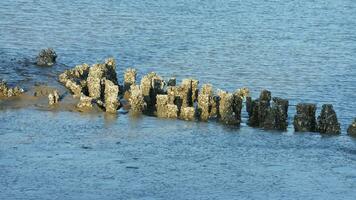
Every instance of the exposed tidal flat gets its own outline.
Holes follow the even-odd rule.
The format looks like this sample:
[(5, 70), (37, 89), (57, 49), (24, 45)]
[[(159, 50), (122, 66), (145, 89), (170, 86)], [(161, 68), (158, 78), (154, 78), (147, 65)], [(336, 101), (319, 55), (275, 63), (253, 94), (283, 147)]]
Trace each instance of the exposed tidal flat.
[[(316, 103), (318, 115), (323, 104), (332, 103), (341, 125), (341, 136), (325, 136), (315, 133), (295, 133), (292, 125), (295, 107), (289, 107), (287, 132), (267, 131), (247, 126), (247, 113), (243, 111), (241, 128), (228, 127), (218, 123), (191, 122), (162, 119), (148, 116), (132, 117), (124, 111), (112, 116), (101, 112), (87, 113), (71, 112), (67, 110), (49, 110), (45, 107), (1, 104), (0, 119), (0, 199), (129, 199), (349, 199), (355, 199), (356, 169), (356, 140), (346, 135), (346, 129), (355, 116), (356, 100), (356, 33), (356, 3), (349, 1), (243, 1), (160, 1), (152, 2), (130, 1), (87, 1), (65, 2), (38, 1), (34, 2), (16, 1), (0, 1), (0, 78), (7, 80), (10, 85), (20, 85), (28, 92), (35, 83), (44, 83), (58, 88), (58, 74), (79, 64), (101, 62), (108, 57), (116, 57), (119, 83), (123, 81), (123, 72), (127, 67), (137, 68), (139, 78), (152, 71), (164, 77), (176, 77), (178, 81), (188, 77), (195, 77), (201, 84), (210, 83), (215, 87), (232, 92), (238, 88), (248, 87), (253, 98), (257, 98), (263, 88), (270, 90), (273, 95), (288, 99), (291, 106), (301, 102)], [(30, 62), (37, 54), (39, 49), (52, 46), (58, 54), (57, 64), (50, 68), (37, 67)], [(47, 98), (43, 105), (48, 105)]]

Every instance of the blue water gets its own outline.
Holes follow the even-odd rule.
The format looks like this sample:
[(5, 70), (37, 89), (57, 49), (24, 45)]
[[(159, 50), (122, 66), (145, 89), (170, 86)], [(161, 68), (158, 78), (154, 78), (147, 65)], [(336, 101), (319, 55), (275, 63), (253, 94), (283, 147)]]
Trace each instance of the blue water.
[[(86, 115), (70, 112), (49, 112), (31, 108), (15, 110), (0, 110), (0, 199), (229, 199), (356, 199), (356, 140), (346, 136), (346, 129), (356, 114), (356, 2), (349, 0), (280, 1), (234, 0), (217, 1), (174, 0), (140, 1), (133, 0), (109, 1), (49, 1), (1, 0), (0, 5), (0, 78), (6, 79), (11, 84), (19, 84), (28, 89), (35, 82), (54, 84), (58, 73), (77, 64), (99, 62), (110, 56), (117, 57), (119, 80), (123, 80), (123, 70), (128, 67), (137, 67), (140, 76), (153, 70), (164, 77), (176, 76), (178, 80), (187, 77), (197, 78), (202, 83), (212, 83), (215, 87), (231, 91), (241, 87), (249, 87), (253, 97), (257, 97), (261, 89), (269, 89), (273, 95), (288, 98), (293, 106), (298, 102), (329, 103), (333, 103), (342, 127), (342, 136), (326, 137), (311, 133), (295, 134), (291, 125), (286, 133), (273, 132), (250, 128), (243, 123), (241, 129), (231, 129), (216, 123), (196, 123), (158, 119), (145, 116), (136, 120), (122, 114), (114, 118), (103, 114)], [(58, 65), (45, 69), (29, 64), (41, 48), (53, 47), (58, 55)], [(292, 105), (288, 115), (291, 124), (295, 109)]]

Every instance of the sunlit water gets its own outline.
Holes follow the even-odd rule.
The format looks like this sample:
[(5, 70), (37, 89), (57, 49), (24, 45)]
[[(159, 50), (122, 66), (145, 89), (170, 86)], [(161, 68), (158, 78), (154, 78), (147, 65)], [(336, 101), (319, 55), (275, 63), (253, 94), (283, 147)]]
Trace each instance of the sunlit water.
[[(343, 0), (337, 1), (251, 1), (185, 1), (161, 0), (153, 2), (137, 1), (39, 1), (1, 0), (0, 5), (0, 78), (27, 88), (36, 82), (55, 83), (58, 73), (77, 64), (99, 62), (110, 56), (117, 57), (119, 80), (123, 78), (123, 70), (128, 67), (137, 67), (140, 76), (153, 70), (164, 77), (176, 76), (178, 80), (187, 77), (197, 78), (202, 83), (212, 83), (215, 87), (231, 91), (244, 86), (249, 87), (253, 97), (257, 97), (261, 89), (270, 89), (273, 95), (289, 99), (292, 106), (299, 102), (315, 102), (319, 107), (324, 103), (333, 103), (342, 127), (342, 135), (333, 137), (322, 137), (318, 134), (307, 133), (301, 134), (294, 133), (291, 125), (287, 132), (281, 133), (250, 128), (243, 123), (241, 128), (228, 128), (215, 122), (201, 123), (167, 120), (144, 116), (137, 119), (121, 113), (116, 117), (100, 114), (85, 115), (71, 112), (49, 112), (31, 108), (0, 111), (0, 199), (208, 199), (356, 199), (356, 140), (346, 136), (346, 129), (356, 115), (356, 2)], [(40, 49), (52, 46), (57, 51), (59, 64), (51, 68), (40, 68), (30, 64)], [(291, 124), (295, 110), (293, 106), (289, 110), (289, 120)]]

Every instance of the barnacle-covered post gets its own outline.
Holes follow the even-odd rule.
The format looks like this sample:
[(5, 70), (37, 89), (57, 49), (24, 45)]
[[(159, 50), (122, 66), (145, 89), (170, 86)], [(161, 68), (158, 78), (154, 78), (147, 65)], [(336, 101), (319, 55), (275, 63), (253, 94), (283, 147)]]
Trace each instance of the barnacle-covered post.
[(316, 104), (304, 103), (298, 103), (296, 107), (296, 114), (294, 117), (294, 123), (293, 121), (294, 128), (296, 132), (315, 132), (316, 130), (316, 120), (315, 116), (316, 110)]

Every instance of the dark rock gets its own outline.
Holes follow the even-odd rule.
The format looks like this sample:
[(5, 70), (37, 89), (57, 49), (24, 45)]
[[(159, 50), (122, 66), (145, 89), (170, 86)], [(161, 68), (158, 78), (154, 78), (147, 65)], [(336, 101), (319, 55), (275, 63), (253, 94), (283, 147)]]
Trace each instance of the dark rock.
[(39, 54), (36, 58), (36, 64), (39, 66), (52, 66), (54, 65), (56, 61), (57, 55), (53, 49), (51, 48), (47, 48), (49, 49), (42, 49)]
[(322, 106), (322, 110), (319, 116), (318, 117), (317, 131), (321, 133), (330, 134), (340, 134), (341, 132), (340, 124), (338, 122), (337, 116), (335, 111), (334, 110), (332, 105), (330, 104), (325, 104)]
[(246, 108), (248, 113), (249, 113), (249, 119), (248, 124), (253, 127), (263, 127), (267, 116), (268, 115), (272, 115), (268, 113), (270, 112), (270, 108), (271, 92), (267, 90), (263, 90), (260, 95), (259, 99), (253, 100), (249, 97), (246, 98), (247, 104)]
[(267, 90), (263, 90), (261, 93), (259, 98), (255, 100), (248, 96), (246, 98), (246, 110), (249, 115), (248, 125), (254, 127), (258, 127), (266, 129), (279, 130), (286, 130), (288, 125), (288, 108), (289, 104), (288, 100), (276, 97), (273, 98), (273, 102), (271, 107), (270, 102), (272, 97), (271, 92)]
[(352, 124), (348, 127), (347, 132), (350, 136), (356, 136), (356, 118), (355, 118)]
[(276, 97), (272, 99), (274, 100), (273, 101), (272, 108), (275, 112), (276, 115), (275, 120), (275, 129), (280, 130), (286, 130), (288, 125), (288, 112), (289, 102), (288, 100)]
[(252, 101), (253, 103), (252, 97), (248, 96), (247, 98), (246, 96), (246, 112), (250, 115), (251, 115), (253, 110), (252, 107)]
[(259, 99), (262, 101), (268, 101), (268, 103), (271, 99), (271, 92), (267, 90), (262, 90), (264, 91), (261, 91)]
[(277, 115), (274, 109), (270, 108), (269, 107), (267, 115), (264, 122), (263, 127), (265, 129), (271, 130), (275, 129), (276, 123), (275, 118), (276, 120), (276, 115)]
[(316, 110), (316, 104), (300, 103), (296, 106), (296, 114), (294, 117), (294, 123), (293, 121), (294, 128), (296, 132), (315, 132), (316, 130), (316, 120), (315, 116)]
[(236, 120), (239, 125), (241, 122), (241, 117), (242, 105), (244, 96), (239, 92), (235, 92), (233, 95), (234, 100), (233, 101), (233, 110), (235, 117)]
[(183, 100), (182, 107), (189, 107), (193, 106), (193, 98), (194, 100), (193, 94), (193, 90), (192, 83), (193, 83), (192, 79), (184, 79), (183, 78), (182, 83), (178, 90), (178, 94), (182, 99)]
[(254, 127), (258, 127), (259, 125), (259, 99), (253, 100), (251, 98), (247, 98), (247, 109), (249, 116), (248, 125)]
[(167, 86), (176, 86), (176, 78), (171, 77), (173, 78), (168, 79), (167, 84)]
[(265, 120), (268, 114), (269, 108), (270, 108), (271, 92), (267, 90), (263, 90), (260, 95), (258, 109), (258, 115), (259, 127), (263, 127), (264, 123)]
[(287, 129), (288, 124), (287, 119), (288, 121), (288, 108), (289, 104), (288, 100), (282, 99), (283, 98), (274, 97), (273, 100), (272, 107), (268, 110), (267, 115), (264, 122), (263, 128), (266, 129), (282, 130), (282, 131)]

